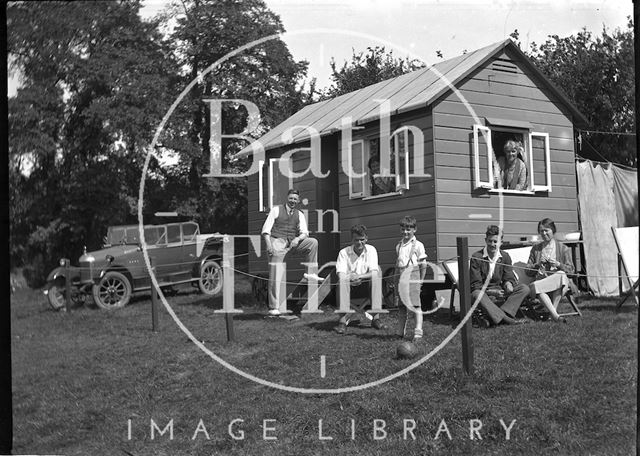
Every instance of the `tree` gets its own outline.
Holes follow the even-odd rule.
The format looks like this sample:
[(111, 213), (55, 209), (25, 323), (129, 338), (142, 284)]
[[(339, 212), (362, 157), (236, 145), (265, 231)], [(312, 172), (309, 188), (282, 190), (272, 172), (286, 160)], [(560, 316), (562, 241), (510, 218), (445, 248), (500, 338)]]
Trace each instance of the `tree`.
[(353, 49), (351, 62), (344, 62), (339, 70), (333, 57), (330, 63), (332, 71), (332, 85), (324, 92), (323, 99), (331, 98), (360, 89), (378, 82), (398, 76), (425, 67), (424, 63), (418, 60), (412, 60), (408, 58), (402, 59), (395, 58), (392, 51), (386, 52), (384, 47), (367, 47), (367, 52), (356, 53)]
[(7, 11), (8, 49), (13, 70), (20, 73), (23, 85), (9, 102), (9, 131), (11, 230), (11, 260), (13, 265), (33, 263), (35, 258), (42, 259), (32, 266), (36, 285), (61, 256), (77, 256), (83, 246), (98, 247), (107, 225), (135, 220), (135, 201), (145, 149), (161, 116), (173, 67), (154, 24), (142, 22), (138, 14), (140, 2), (111, 2), (17, 2), (9, 4)]
[(596, 37), (585, 29), (574, 35), (562, 38), (556, 35), (549, 36), (545, 43), (538, 45), (532, 42), (528, 55), (542, 72), (565, 93), (574, 104), (587, 118), (589, 125), (579, 136), (582, 142), (580, 153), (584, 157), (600, 161), (604, 159), (630, 166), (637, 166), (636, 139), (631, 133), (635, 132), (635, 88), (633, 24), (630, 17), (626, 30), (615, 29), (612, 33), (603, 28), (602, 35)]
[[(209, 169), (210, 146), (209, 111), (203, 99), (233, 99), (250, 101), (258, 106), (261, 117), (261, 129), (253, 135), (259, 136), (301, 108), (309, 97), (300, 83), (307, 70), (307, 62), (295, 62), (285, 44), (278, 37), (253, 47), (220, 64), (198, 82), (172, 116), (172, 120), (162, 139), (162, 146), (177, 153), (179, 162), (166, 170), (168, 197), (176, 203), (180, 212), (189, 214), (199, 222), (203, 230), (246, 234), (247, 227), (246, 178), (203, 178)], [(210, 66), (239, 47), (265, 37), (284, 32), (279, 17), (267, 8), (263, 0), (187, 0), (172, 4), (163, 15), (165, 23), (176, 21), (169, 39), (173, 46), (175, 58), (182, 69), (181, 80), (184, 86), (200, 76)], [(223, 133), (232, 134), (245, 129), (247, 115), (241, 104), (224, 103), (222, 117)], [(230, 158), (248, 144), (238, 140), (227, 140), (222, 143), (223, 161), (227, 172), (244, 169), (248, 162), (231, 162)]]

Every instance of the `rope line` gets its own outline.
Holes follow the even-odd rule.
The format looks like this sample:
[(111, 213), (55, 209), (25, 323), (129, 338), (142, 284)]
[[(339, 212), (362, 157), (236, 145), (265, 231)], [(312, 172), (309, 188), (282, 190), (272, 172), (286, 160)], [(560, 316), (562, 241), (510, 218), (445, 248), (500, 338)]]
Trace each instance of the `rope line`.
[(632, 132), (612, 132), (593, 130), (578, 130), (579, 132), (590, 133), (600, 134), (619, 135), (623, 135), (636, 136), (636, 133)]
[[(599, 275), (575, 272), (570, 274), (579, 278), (583, 277), (590, 278), (614, 278), (631, 280), (634, 276), (621, 274), (617, 275)], [(228, 268), (239, 274), (256, 279), (268, 281), (268, 277), (247, 272), (234, 268)], [(187, 265), (191, 264), (194, 265), (201, 262), (202, 260), (197, 261), (173, 263), (166, 263), (159, 266), (153, 266), (159, 268)], [(538, 268), (511, 265), (512, 268), (518, 271), (536, 271), (537, 273)], [(459, 257), (455, 256), (445, 259), (439, 260), (432, 264), (440, 266), (445, 263), (455, 260)], [(146, 265), (138, 265), (136, 266), (128, 266), (127, 269), (135, 271), (142, 270), (146, 270)], [(77, 271), (89, 271), (96, 268), (79, 266), (70, 266)], [(382, 275), (382, 279), (391, 279), (400, 276), (402, 273), (394, 273), (386, 275)], [(233, 258), (248, 257), (249, 253), (234, 255)], [(291, 285), (296, 285), (300, 282), (291, 282), (287, 281), (283, 283)], [(483, 258), (474, 258), (478, 261), (491, 262)], [(330, 282), (331, 285), (336, 285), (340, 282)]]

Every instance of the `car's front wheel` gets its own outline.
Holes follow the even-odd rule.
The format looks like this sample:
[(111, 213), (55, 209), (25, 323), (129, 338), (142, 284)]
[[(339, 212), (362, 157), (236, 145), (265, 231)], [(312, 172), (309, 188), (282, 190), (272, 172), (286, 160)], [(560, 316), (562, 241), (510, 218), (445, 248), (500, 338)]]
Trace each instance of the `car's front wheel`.
[(62, 290), (55, 285), (51, 285), (48, 289), (47, 294), (47, 300), (50, 306), (55, 310), (62, 310), (65, 306), (65, 298)]
[(207, 260), (202, 266), (200, 272), (200, 278), (198, 282), (199, 288), (202, 293), (211, 296), (218, 294), (222, 290), (223, 282), (223, 274), (221, 266), (215, 260)]
[(125, 275), (116, 271), (110, 271), (105, 274), (97, 285), (93, 285), (93, 297), (96, 304), (102, 309), (109, 310), (123, 307), (129, 302), (132, 292), (131, 284)]

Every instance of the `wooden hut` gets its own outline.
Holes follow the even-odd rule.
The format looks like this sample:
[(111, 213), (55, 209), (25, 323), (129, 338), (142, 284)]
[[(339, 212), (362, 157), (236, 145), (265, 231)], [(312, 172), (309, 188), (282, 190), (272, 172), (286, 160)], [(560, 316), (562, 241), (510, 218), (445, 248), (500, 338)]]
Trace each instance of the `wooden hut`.
[[(418, 239), (424, 243), (431, 262), (456, 256), (456, 236), (468, 236), (471, 249), (482, 248), (486, 226), (503, 221), (505, 240), (513, 242), (535, 233), (538, 220), (551, 216), (561, 233), (578, 230), (574, 135), (574, 127), (587, 124), (584, 117), (511, 40), (506, 40), (439, 63), (344, 95), (307, 106), (259, 139), (266, 152), (259, 172), (250, 176), (248, 184), (249, 234), (258, 234), (270, 207), (283, 202), (288, 188), (294, 187), (300, 190), (312, 234), (320, 242), (320, 263), (335, 261), (339, 249), (349, 243), (351, 225), (361, 223), (368, 227), (370, 243), (377, 248), (383, 270), (394, 265), (395, 248), (400, 236), (398, 220), (409, 213), (418, 220)], [(525, 190), (498, 190), (494, 181), (496, 160), (503, 154), (502, 147), (509, 138), (519, 140), (524, 146), (523, 160), (528, 170)], [(370, 159), (388, 146), (390, 152), (389, 177), (372, 178)], [(251, 273), (266, 273), (266, 259), (252, 256), (249, 263)], [(323, 178), (305, 171), (312, 165), (312, 153), (318, 153)], [(288, 167), (301, 175), (287, 176), (280, 172)], [(348, 165), (354, 173), (345, 173)]]

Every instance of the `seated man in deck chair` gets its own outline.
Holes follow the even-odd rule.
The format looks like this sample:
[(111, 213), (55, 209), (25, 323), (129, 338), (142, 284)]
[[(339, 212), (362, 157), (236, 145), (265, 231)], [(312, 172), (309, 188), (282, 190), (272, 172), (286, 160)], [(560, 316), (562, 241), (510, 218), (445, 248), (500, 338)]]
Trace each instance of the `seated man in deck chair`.
[[(487, 227), (485, 238), (485, 248), (473, 254), (470, 260), (470, 283), (473, 302), (480, 296), (479, 304), (494, 325), (502, 324), (516, 324), (523, 323), (527, 320), (517, 320), (515, 316), (519, 308), (530, 292), (529, 287), (524, 284), (518, 284), (513, 271), (511, 259), (505, 251), (500, 250), (502, 235), (498, 226), (492, 225)], [(500, 307), (493, 302), (489, 296), (503, 295), (507, 297), (505, 302)], [(488, 276), (490, 280), (484, 293), (481, 290)]]
[[(353, 225), (351, 229), (351, 245), (342, 249), (339, 253), (336, 265), (336, 272), (340, 280), (339, 287), (347, 287), (346, 292), (338, 295), (346, 295), (350, 301), (354, 298), (362, 298), (371, 299), (371, 280), (374, 273), (379, 271), (377, 250), (372, 246), (367, 244), (366, 226), (362, 225)], [(341, 316), (335, 331), (340, 334), (345, 334), (352, 312)], [(378, 329), (386, 328), (379, 319), (379, 314), (374, 314), (372, 318), (371, 327)], [(363, 306), (357, 310), (362, 310)]]

